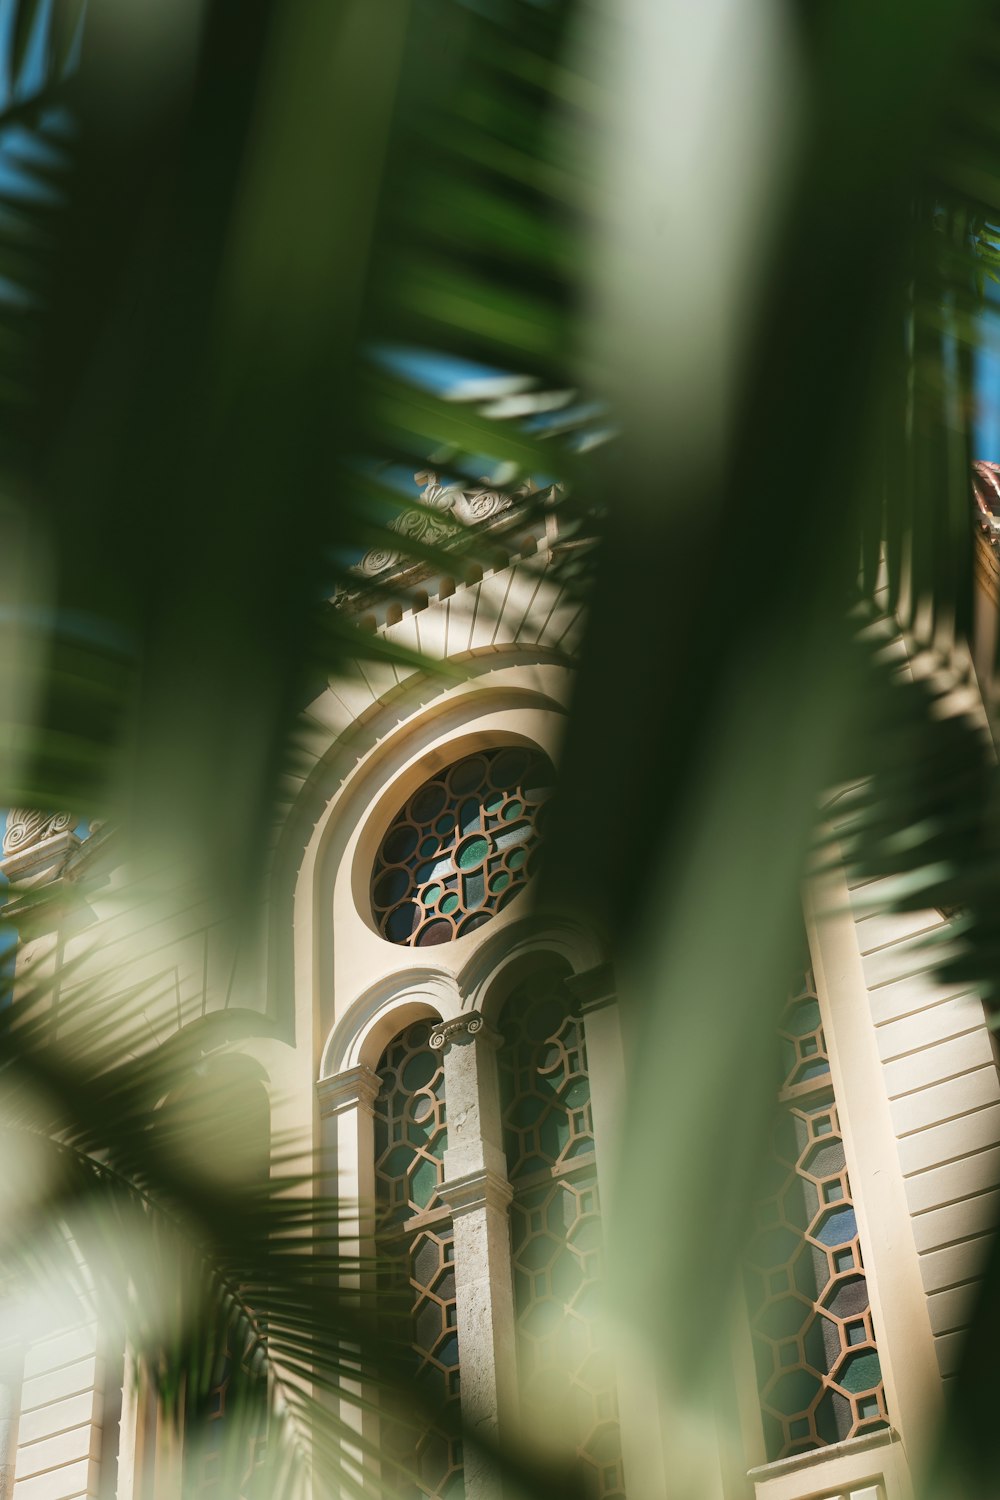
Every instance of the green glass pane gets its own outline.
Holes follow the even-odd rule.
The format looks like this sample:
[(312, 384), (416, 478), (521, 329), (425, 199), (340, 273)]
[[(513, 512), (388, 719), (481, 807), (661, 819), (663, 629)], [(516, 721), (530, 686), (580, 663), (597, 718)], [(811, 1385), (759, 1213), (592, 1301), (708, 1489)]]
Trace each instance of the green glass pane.
[(527, 858), (527, 851), (523, 849), (517, 849), (508, 856), (507, 861), (508, 865), (511, 870), (518, 870), (523, 866)]
[(782, 1375), (766, 1394), (767, 1404), (789, 1416), (807, 1409), (820, 1390), (820, 1380), (810, 1372), (802, 1370)]
[(437, 1185), (439, 1173), (436, 1163), (423, 1158), (410, 1176), (410, 1190), (412, 1200), (422, 1207), (426, 1207)]
[(796, 1036), (803, 1037), (816, 1030), (820, 1023), (820, 1015), (818, 1001), (810, 998), (795, 1006), (787, 1017), (783, 1024), (782, 1029)]
[(534, 1095), (525, 1095), (516, 1101), (509, 1115), (511, 1123), (521, 1128), (526, 1128), (535, 1124), (545, 1108), (545, 1104), (542, 1099)]
[(544, 1234), (532, 1238), (520, 1250), (518, 1258), (521, 1265), (531, 1270), (539, 1271), (549, 1266), (556, 1256), (559, 1250), (559, 1242)]
[(799, 1333), (812, 1311), (811, 1304), (804, 1299), (786, 1296), (772, 1302), (757, 1319), (757, 1327), (769, 1338), (779, 1340)]
[(512, 801), (507, 805), (502, 814), (503, 821), (507, 822), (511, 822), (520, 817), (524, 810), (523, 802), (517, 801)]
[(415, 1053), (406, 1064), (402, 1071), (402, 1085), (408, 1093), (415, 1092), (429, 1082), (440, 1066), (439, 1060), (429, 1047)]
[(442, 887), (438, 884), (432, 884), (424, 889), (422, 896), (424, 903), (429, 906), (436, 902), (441, 892)]
[(881, 1378), (879, 1358), (873, 1351), (849, 1356), (835, 1377), (838, 1383), (846, 1390), (853, 1393), (869, 1390), (878, 1385)]
[(389, 1177), (400, 1177), (405, 1173), (413, 1158), (413, 1152), (409, 1147), (399, 1146), (392, 1150), (389, 1154), (379, 1165), (379, 1171)]
[(440, 904), (440, 910), (445, 914), (453, 913), (459, 907), (459, 897), (455, 892), (449, 892), (442, 900)]
[(461, 869), (466, 870), (476, 867), (485, 859), (489, 849), (489, 843), (484, 837), (471, 838), (463, 846), (459, 852), (457, 863)]
[(489, 887), (491, 893), (496, 894), (500, 893), (510, 884), (511, 876), (506, 872), (502, 871), (490, 878)]

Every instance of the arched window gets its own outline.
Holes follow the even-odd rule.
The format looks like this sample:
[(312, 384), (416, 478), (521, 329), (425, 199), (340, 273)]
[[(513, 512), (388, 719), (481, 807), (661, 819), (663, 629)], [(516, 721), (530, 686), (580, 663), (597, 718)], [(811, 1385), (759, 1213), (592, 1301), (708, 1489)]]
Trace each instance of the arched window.
[(511, 1242), (521, 1401), (535, 1422), (564, 1432), (571, 1423), (573, 1440), (587, 1476), (588, 1493), (603, 1500), (623, 1500), (624, 1489), (614, 1370), (597, 1342), (592, 1303), (602, 1270), (601, 1230), (587, 1060), (582, 1019), (558, 973), (550, 972), (523, 982), (512, 992), (501, 1013), (499, 1064), (505, 1154), (511, 1188)]
[(756, 1231), (749, 1247), (746, 1286), (768, 1461), (776, 1460), (887, 1426), (884, 1389), (872, 1325), (868, 1290), (818, 999), (811, 970), (807, 965), (789, 994), (779, 1028), (783, 1073), (764, 1195), (756, 1205)]
[[(387, 1046), (378, 1066), (379, 1089), (374, 1106), (376, 1202), (376, 1251), (383, 1265), (386, 1286), (405, 1293), (412, 1310), (412, 1347), (415, 1378), (426, 1386), (430, 1395), (458, 1411), (460, 1380), (452, 1220), (437, 1194), (444, 1177), (444, 1153), (447, 1143), (444, 1076), (441, 1053), (430, 1048), (430, 1023), (418, 1020)], [(459, 1440), (437, 1428), (417, 1429), (401, 1414), (382, 1418), (381, 1448), (400, 1500), (418, 1497), (455, 1500), (462, 1494), (462, 1458)]]

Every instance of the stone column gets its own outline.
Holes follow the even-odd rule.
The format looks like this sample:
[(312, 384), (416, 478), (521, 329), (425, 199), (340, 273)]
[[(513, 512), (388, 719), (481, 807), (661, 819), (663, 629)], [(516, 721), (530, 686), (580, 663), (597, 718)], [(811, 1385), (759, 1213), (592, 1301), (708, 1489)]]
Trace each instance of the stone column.
[[(340, 1249), (347, 1256), (372, 1256), (374, 1249), (374, 1103), (380, 1087), (377, 1073), (363, 1064), (332, 1077), (320, 1079), (316, 1085), (321, 1124), (321, 1145), (326, 1192), (358, 1207), (355, 1214), (341, 1219)], [(346, 1396), (341, 1400), (339, 1414), (346, 1427), (358, 1433), (363, 1442), (374, 1448), (378, 1441), (377, 1418), (368, 1403), (363, 1403), (363, 1382), (342, 1381)], [(345, 1446), (343, 1457), (345, 1468), (356, 1483), (362, 1484), (373, 1475), (374, 1461), (365, 1455), (363, 1444)], [(352, 1284), (360, 1288), (360, 1277), (355, 1276)]]
[[(614, 1212), (616, 1166), (621, 1145), (619, 1132), (626, 1105), (625, 1064), (615, 977), (611, 964), (603, 964), (568, 979), (565, 984), (580, 1006), (587, 1052), (598, 1181), (603, 1218)], [(658, 1372), (643, 1343), (630, 1329), (616, 1326), (611, 1329), (618, 1372), (619, 1414), (626, 1493), (639, 1496), (668, 1494), (663, 1418), (667, 1408), (664, 1393), (658, 1391)], [(617, 1274), (613, 1264), (608, 1267), (609, 1279)]]
[[(449, 1143), (445, 1153), (445, 1180), (438, 1192), (453, 1215), (455, 1254), (457, 1317), (460, 1340), (462, 1414), (468, 1426), (494, 1441), (516, 1422), (516, 1363), (508, 1213), (511, 1194), (501, 1142), (500, 1112), (494, 1050), (498, 1040), (478, 1013), (471, 1012), (433, 1028), (430, 1046), (443, 1050)], [(487, 1454), (467, 1443), (464, 1455), (466, 1500), (501, 1500), (501, 1479)]]

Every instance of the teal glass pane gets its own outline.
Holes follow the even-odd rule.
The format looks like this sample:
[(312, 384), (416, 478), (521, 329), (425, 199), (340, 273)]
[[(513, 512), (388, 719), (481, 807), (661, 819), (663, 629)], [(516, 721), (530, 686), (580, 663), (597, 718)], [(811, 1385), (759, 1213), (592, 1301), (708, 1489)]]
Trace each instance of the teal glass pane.
[(873, 1351), (850, 1355), (837, 1372), (836, 1381), (846, 1391), (853, 1393), (868, 1391), (878, 1386), (881, 1380), (879, 1356)]
[(463, 843), (458, 852), (457, 863), (460, 870), (469, 870), (481, 865), (489, 852), (489, 843), (485, 837), (474, 837)]

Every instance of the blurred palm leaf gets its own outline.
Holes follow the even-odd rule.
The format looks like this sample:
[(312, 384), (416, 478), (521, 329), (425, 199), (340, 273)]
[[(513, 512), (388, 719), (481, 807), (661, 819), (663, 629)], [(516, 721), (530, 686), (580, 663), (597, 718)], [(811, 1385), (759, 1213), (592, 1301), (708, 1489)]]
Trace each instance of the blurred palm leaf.
[[(379, 195), (387, 137), (406, 142), (409, 115), (397, 92), (408, 5), (378, 12), (353, 0), (306, 17), (268, 3), (164, 5), (128, 13), (112, 0), (89, 0), (85, 46), (66, 74), (66, 9), (19, 8), (12, 56), (28, 58), (43, 21), (42, 79), (73, 122), (34, 210), (11, 316), (19, 338), (0, 400), (2, 488), (25, 543), (17, 593), (9, 592), (0, 802), (109, 811), (138, 872), (180, 865), (219, 908), (239, 910), (262, 865), (266, 830), (297, 712), (316, 680), (360, 653), (393, 652), (325, 606), (356, 549), (400, 540), (385, 524), (407, 502), (357, 476), (357, 459), (441, 450), (502, 461), (509, 479), (537, 467), (538, 442), (468, 405), (440, 399), (376, 370), (364, 339), (380, 331), (378, 315), (362, 310)], [(305, 1177), (278, 1171), (265, 1187), (226, 1189), (190, 1170), (200, 1132), (181, 1128), (162, 1098), (188, 1088), (213, 1040), (201, 1027), (150, 1051), (142, 1016), (130, 1027), (112, 976), (81, 1002), (82, 1025), (51, 1035), (46, 984), (2, 1013), (9, 1133), (42, 1143), (50, 1167), (44, 1187), (3, 1245), (9, 1272), (70, 1275), (77, 1251), (145, 1359), (167, 1417), (194, 1420), (227, 1360), (231, 1375), (223, 1461), (235, 1494), (263, 1399), (274, 1425), (255, 1488), (295, 1494), (311, 1454), (332, 1488), (351, 1492), (340, 1423), (328, 1400), (361, 1375), (383, 1385), (399, 1372), (397, 1349), (345, 1285), (360, 1268), (338, 1249), (341, 1213)], [(408, 280), (437, 288), (437, 328), (460, 315), (470, 342), (493, 330), (487, 353), (516, 352), (545, 299), (473, 269), (450, 292), (426, 244)], [(451, 6), (455, 67), (490, 27)], [(467, 179), (462, 190), (478, 214), (483, 190)], [(508, 202), (507, 234), (528, 232)], [(551, 351), (562, 331), (553, 324), (537, 352)], [(441, 555), (411, 542), (410, 551), (430, 563)], [(391, 173), (407, 172), (397, 149)]]
[[(526, 473), (564, 478), (605, 514), (588, 641), (566, 757), (550, 889), (612, 933), (636, 1012), (629, 1149), (617, 1223), (633, 1308), (674, 1380), (695, 1348), (716, 1353), (768, 1101), (767, 1050), (795, 920), (796, 890), (824, 789), (849, 777), (862, 783), (848, 857), (969, 912), (957, 963), (986, 987), (995, 983), (995, 843), (976, 806), (993, 808), (991, 749), (979, 730), (939, 713), (932, 688), (903, 689), (872, 647), (853, 641), (848, 611), (886, 569), (891, 625), (935, 623), (967, 638), (971, 622), (970, 359), (999, 206), (1000, 123), (979, 80), (1000, 39), (990, 4), (765, 9), (762, 51), (739, 54), (737, 18), (722, 5), (630, 7), (627, 21), (572, 5), (340, 4), (308, 16), (264, 2), (151, 7), (148, 26), (107, 0), (90, 0), (83, 61), (67, 83), (71, 8), (21, 7), (12, 57), (28, 59), (39, 16), (57, 17), (43, 55), (76, 125), (44, 167), (59, 187), (11, 224), (0, 270), (31, 296), (11, 314), (0, 413), (5, 504), (19, 506), (31, 576), (12, 626), (36, 653), (10, 693), (3, 797), (20, 802), (142, 810), (126, 825), (155, 855), (187, 858), (227, 897), (254, 871), (290, 730), (318, 663), (331, 671), (366, 645), (316, 603), (351, 578), (342, 559), (382, 538), (396, 499), (358, 476), (356, 459), (492, 464), (506, 483)], [(450, 401), (376, 357), (386, 343), (469, 361), (496, 384)], [(576, 398), (586, 372), (624, 426), (621, 439), (582, 465)], [(693, 1162), (668, 1154), (650, 1193), (649, 1141), (703, 1140)], [(753, 108), (795, 131), (794, 153), (758, 131)], [(746, 1125), (736, 1154), (716, 1115), (721, 1097)], [(716, 178), (713, 152), (748, 167), (747, 210), (733, 173)], [(522, 421), (533, 400), (557, 414), (542, 438)], [(712, 84), (692, 100), (684, 81), (709, 59)], [(513, 373), (522, 402), (495, 408)], [(929, 846), (898, 837), (933, 822)], [(595, 797), (595, 768), (615, 794)]]

